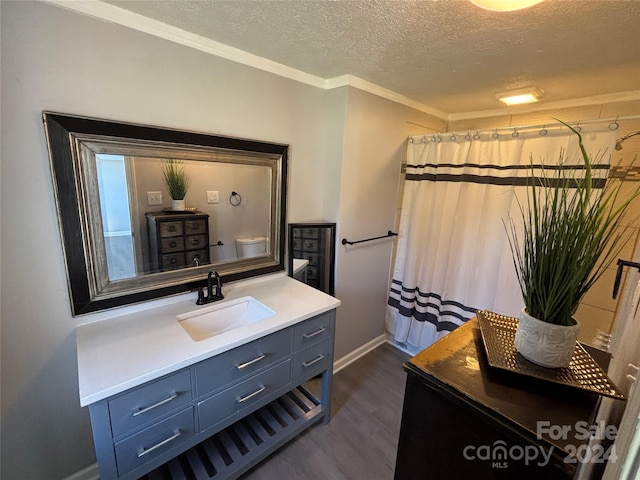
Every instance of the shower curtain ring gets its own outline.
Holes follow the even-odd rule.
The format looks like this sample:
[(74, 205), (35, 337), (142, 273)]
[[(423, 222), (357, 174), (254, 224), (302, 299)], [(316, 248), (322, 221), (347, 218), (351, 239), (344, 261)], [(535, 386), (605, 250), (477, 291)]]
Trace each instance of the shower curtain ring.
[(473, 135), (473, 139), (475, 140), (479, 140), (481, 137), (479, 133), (479, 130), (477, 130), (477, 132)]
[(465, 135), (465, 139), (469, 141), (472, 138), (470, 134), (470, 131), (468, 131), (466, 137)]
[(492, 138), (495, 139), (496, 139), (500, 136), (499, 135), (497, 131), (497, 128), (496, 131), (492, 134)]
[(544, 125), (542, 129), (539, 131), (539, 135), (544, 136), (546, 136), (548, 132), (546, 128), (546, 125)]
[(515, 127), (512, 134), (511, 134), (513, 138), (515, 138), (519, 136), (519, 133)]
[(451, 137), (450, 135), (450, 139), (453, 143), (454, 142), (457, 140), (456, 134), (455, 136), (455, 133), (452, 133)]
[(618, 121), (618, 117), (616, 117), (616, 119), (609, 125), (609, 129), (612, 130), (617, 130), (619, 127)]

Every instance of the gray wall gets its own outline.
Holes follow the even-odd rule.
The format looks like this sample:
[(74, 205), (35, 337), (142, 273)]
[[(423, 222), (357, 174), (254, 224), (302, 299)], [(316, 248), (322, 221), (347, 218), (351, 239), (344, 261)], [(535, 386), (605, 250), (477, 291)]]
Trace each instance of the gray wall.
[[(406, 138), (404, 121), (408, 111), (407, 107), (350, 87), (348, 98), (344, 136), (345, 142), (341, 172), (342, 181), (340, 192), (338, 237), (354, 241), (383, 235), (394, 228), (399, 181), (401, 171), (402, 149)], [(372, 339), (384, 334), (384, 319), (388, 294), (389, 271), (394, 242), (392, 237), (351, 246), (338, 245), (336, 272), (336, 295), (343, 301), (337, 315), (336, 332), (336, 350), (338, 358), (360, 347), (365, 339)]]
[[(41, 3), (1, 1), (1, 138), (1, 284), (2, 448), (1, 475), (4, 480), (62, 479), (92, 464), (95, 460), (87, 410), (79, 407), (74, 327), (89, 318), (73, 318), (70, 313), (65, 273), (41, 115), (42, 109), (290, 144), (289, 222), (323, 219), (339, 222), (340, 232), (350, 236), (377, 234), (391, 227), (394, 215), (401, 136), (404, 107), (352, 89), (322, 90), (215, 57), (132, 30)], [(344, 312), (340, 312), (336, 355), (340, 357), (383, 333), (384, 304), (391, 241), (348, 252), (338, 251), (337, 296), (344, 301)]]

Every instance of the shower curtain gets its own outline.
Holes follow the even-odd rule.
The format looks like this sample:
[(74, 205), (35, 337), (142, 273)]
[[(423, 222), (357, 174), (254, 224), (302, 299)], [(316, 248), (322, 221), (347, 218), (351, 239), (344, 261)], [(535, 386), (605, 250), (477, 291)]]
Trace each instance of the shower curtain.
[[(526, 207), (528, 191), (526, 185), (533, 164), (535, 173), (540, 176), (543, 166), (548, 177), (554, 169), (579, 167), (583, 163), (579, 154), (577, 137), (566, 128), (544, 129), (503, 133), (492, 132), (461, 135), (452, 133), (412, 137), (408, 139), (406, 173), (395, 264), (387, 307), (386, 328), (396, 342), (413, 352), (421, 350), (474, 316), (476, 310), (485, 309), (512, 316), (518, 316), (523, 303), (503, 223), (511, 216), (517, 222), (519, 215), (518, 201)], [(586, 149), (594, 159), (593, 176), (602, 187), (609, 169), (609, 155), (615, 142), (615, 133), (603, 125), (581, 127), (581, 132)], [(560, 157), (562, 150), (564, 159), (561, 166)]]

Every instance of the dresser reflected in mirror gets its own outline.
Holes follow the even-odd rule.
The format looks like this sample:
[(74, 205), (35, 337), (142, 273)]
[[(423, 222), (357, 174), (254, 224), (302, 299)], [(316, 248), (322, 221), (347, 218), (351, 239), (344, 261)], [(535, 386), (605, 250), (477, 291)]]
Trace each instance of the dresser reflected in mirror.
[(289, 224), (289, 275), (311, 286), (331, 295), (335, 295), (335, 256), (336, 234), (336, 224), (327, 222), (306, 222)]

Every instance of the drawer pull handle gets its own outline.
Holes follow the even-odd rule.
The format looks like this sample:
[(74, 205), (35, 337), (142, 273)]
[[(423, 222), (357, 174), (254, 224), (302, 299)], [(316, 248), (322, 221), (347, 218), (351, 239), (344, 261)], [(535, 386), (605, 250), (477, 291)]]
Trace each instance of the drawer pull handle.
[(178, 438), (181, 434), (180, 430), (176, 428), (172, 436), (147, 449), (143, 448), (138, 450), (138, 459), (149, 453), (161, 447)]
[(306, 339), (311, 338), (326, 331), (326, 329), (325, 327), (321, 327), (317, 330), (309, 333), (307, 333), (302, 336)]
[(247, 395), (243, 397), (239, 397), (237, 400), (238, 404), (244, 402), (257, 395), (264, 391), (267, 388), (263, 385), (260, 385), (258, 389), (250, 394)]
[(178, 397), (178, 393), (173, 392), (170, 396), (163, 400), (153, 405), (143, 408), (141, 408), (134, 412), (133, 415), (135, 417), (139, 415), (147, 412), (158, 407), (171, 401)]
[(236, 368), (240, 370), (245, 368), (255, 363), (260, 361), (266, 357), (266, 355), (262, 354), (252, 360), (236, 366)]
[(304, 367), (308, 367), (320, 361), (326, 357), (322, 354), (319, 354), (317, 357), (310, 361), (303, 362), (302, 364)]

